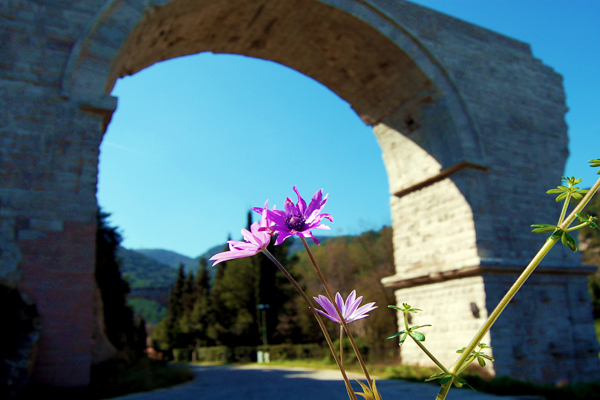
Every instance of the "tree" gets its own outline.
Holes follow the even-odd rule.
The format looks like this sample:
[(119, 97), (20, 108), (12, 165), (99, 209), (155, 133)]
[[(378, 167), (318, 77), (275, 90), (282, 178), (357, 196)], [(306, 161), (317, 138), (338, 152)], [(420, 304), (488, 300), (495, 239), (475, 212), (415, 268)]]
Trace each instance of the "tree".
[(195, 300), (191, 314), (191, 321), (193, 328), (195, 345), (206, 346), (210, 342), (207, 333), (210, 309), (209, 297), (210, 291), (209, 280), (209, 276), (206, 268), (207, 264), (205, 258), (200, 258), (200, 268), (196, 277), (195, 284), (196, 293), (195, 296)]
[(137, 334), (138, 329), (135, 324), (133, 311), (126, 305), (126, 296), (130, 290), (128, 283), (121, 275), (120, 263), (116, 256), (117, 250), (122, 240), (122, 236), (118, 232), (117, 228), (109, 226), (107, 220), (110, 214), (104, 212), (99, 209), (97, 215), (96, 254), (95, 277), (100, 291), (103, 304), (105, 328), (108, 339), (118, 350), (134, 352), (140, 346), (138, 338), (142, 334)]
[(182, 302), (186, 278), (185, 277), (183, 264), (180, 264), (176, 281), (170, 292), (168, 306), (168, 315), (166, 319), (166, 333), (169, 347), (172, 348), (182, 347), (182, 343), (180, 343), (181, 330), (179, 322), (183, 315), (184, 309), (183, 302)]
[[(357, 237), (341, 237), (329, 239), (323, 245), (310, 247), (314, 256), (334, 293), (339, 292), (345, 299), (352, 290), (356, 290), (358, 296), (364, 296), (363, 304), (374, 301), (379, 308), (370, 312), (368, 318), (354, 322), (349, 325), (354, 334), (373, 350), (392, 354), (396, 352), (397, 344), (384, 340), (396, 327), (396, 313), (386, 307), (390, 304), (395, 304), (393, 291), (381, 285), (381, 279), (394, 273), (392, 229), (385, 226), (380, 232), (367, 232)], [(325, 294), (321, 282), (317, 277), (309, 257), (305, 252), (301, 252), (297, 262), (291, 268), (298, 281), (306, 289), (308, 297)], [(305, 304), (297, 301), (296, 323), (305, 340), (322, 340), (314, 334), (320, 331), (313, 317), (307, 312)], [(339, 335), (339, 325), (331, 323), (327, 323), (332, 338)]]

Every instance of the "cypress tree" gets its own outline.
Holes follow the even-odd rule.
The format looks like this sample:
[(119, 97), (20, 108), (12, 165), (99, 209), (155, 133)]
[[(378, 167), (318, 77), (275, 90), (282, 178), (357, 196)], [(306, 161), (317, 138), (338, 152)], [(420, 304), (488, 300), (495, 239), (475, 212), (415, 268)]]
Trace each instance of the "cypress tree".
[(166, 324), (166, 333), (168, 340), (169, 347), (172, 348), (180, 346), (179, 340), (181, 335), (181, 330), (179, 324), (179, 322), (183, 315), (183, 296), (186, 278), (185, 277), (183, 264), (180, 264), (176, 281), (170, 292), (168, 306), (168, 314)]
[(195, 278), (192, 272), (190, 272), (185, 280), (183, 289), (182, 294), (182, 300), (183, 314), (190, 314), (196, 299), (197, 292), (196, 289)]
[(119, 350), (131, 349), (135, 348), (135, 328), (133, 312), (126, 304), (126, 295), (130, 292), (129, 284), (122, 277), (120, 269), (120, 263), (117, 258), (116, 253), (122, 240), (122, 236), (118, 232), (116, 227), (110, 227), (106, 219), (111, 215), (98, 209), (97, 217), (96, 252), (95, 278), (100, 291), (103, 304), (106, 334), (111, 343)]
[(196, 295), (191, 316), (191, 320), (194, 331), (194, 345), (206, 346), (208, 343), (207, 331), (209, 319), (209, 295), (210, 291), (209, 282), (209, 276), (206, 267), (206, 259), (202, 258), (200, 260), (200, 268), (196, 277), (195, 283)]

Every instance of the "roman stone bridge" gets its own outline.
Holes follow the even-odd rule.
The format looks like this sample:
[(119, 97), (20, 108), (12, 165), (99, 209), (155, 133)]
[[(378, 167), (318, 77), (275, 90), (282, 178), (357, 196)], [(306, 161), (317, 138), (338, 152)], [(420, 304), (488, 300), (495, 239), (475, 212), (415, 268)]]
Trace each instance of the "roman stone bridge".
[[(118, 101), (110, 94), (116, 79), (167, 59), (206, 51), (239, 54), (278, 62), (314, 78), (346, 100), (374, 132), (381, 147), (389, 178), (397, 274), (383, 281), (397, 290), (397, 299), (425, 309), (413, 322), (434, 324), (428, 335), (429, 347), (446, 362), (454, 361), (456, 348), (463, 347), (545, 239), (530, 233), (529, 224), (550, 221), (558, 214), (553, 197), (543, 193), (559, 184), (568, 152), (565, 98), (561, 76), (532, 56), (529, 45), (402, 0), (13, 0), (0, 3), (0, 279), (35, 300), (43, 326), (33, 377), (36, 381), (61, 386), (87, 385), (93, 356), (94, 250), (98, 148)], [(585, 276), (593, 270), (580, 265), (580, 256), (556, 247), (496, 325), (485, 342), (492, 345), (496, 360), (492, 372), (545, 382), (598, 377), (600, 371)], [(410, 345), (402, 349), (403, 363), (427, 363)]]

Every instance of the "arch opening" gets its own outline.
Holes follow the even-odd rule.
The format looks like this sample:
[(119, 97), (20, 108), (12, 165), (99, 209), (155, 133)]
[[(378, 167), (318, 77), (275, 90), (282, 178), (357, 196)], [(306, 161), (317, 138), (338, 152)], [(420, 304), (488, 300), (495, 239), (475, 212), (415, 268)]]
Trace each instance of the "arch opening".
[[(235, 55), (215, 55), (203, 53), (159, 63), (120, 80), (116, 89), (120, 104), (103, 139), (97, 197), (100, 205), (123, 223), (117, 224), (126, 231), (126, 248), (157, 246), (195, 257), (211, 247), (222, 244), (229, 234), (237, 240), (249, 207), (262, 205), (267, 198), (280, 209), (286, 196), (294, 197), (291, 186), (296, 185), (305, 199), (309, 200), (315, 191), (321, 188), (332, 197), (326, 208), (336, 218), (329, 231), (316, 231), (324, 236), (358, 234), (366, 230), (377, 230), (390, 223), (386, 175), (379, 148), (370, 131), (344, 101), (324, 86), (293, 70), (272, 62)], [(143, 245), (135, 237), (148, 236), (148, 232), (156, 232), (152, 236), (153, 243)], [(185, 219), (168, 210), (187, 209)], [(357, 212), (356, 204), (370, 209), (369, 213)], [(175, 235), (160, 234), (164, 232), (179, 232)], [(132, 222), (135, 215), (142, 223)], [(356, 198), (356, 203), (343, 199)]]

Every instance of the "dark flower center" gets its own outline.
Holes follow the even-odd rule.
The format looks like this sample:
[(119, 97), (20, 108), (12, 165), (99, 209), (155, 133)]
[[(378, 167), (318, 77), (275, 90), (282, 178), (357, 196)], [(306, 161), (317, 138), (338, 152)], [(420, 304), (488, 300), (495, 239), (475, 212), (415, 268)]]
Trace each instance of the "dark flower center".
[(291, 214), (286, 217), (285, 223), (288, 229), (298, 231), (300, 231), (304, 230), (306, 224), (305, 223), (305, 218), (300, 214)]

